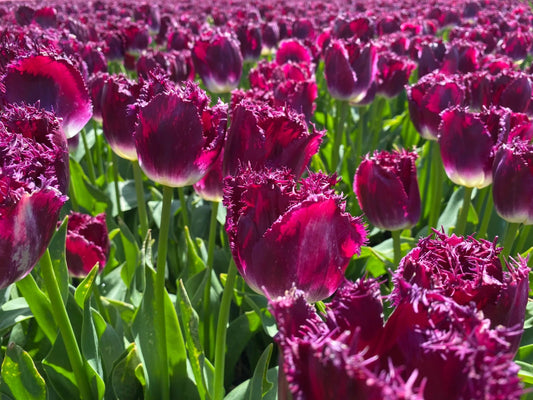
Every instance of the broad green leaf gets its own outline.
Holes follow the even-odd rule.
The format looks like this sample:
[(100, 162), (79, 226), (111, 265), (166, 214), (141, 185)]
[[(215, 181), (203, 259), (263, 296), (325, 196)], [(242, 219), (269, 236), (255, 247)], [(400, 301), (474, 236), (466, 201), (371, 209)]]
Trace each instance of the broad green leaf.
[(190, 276), (196, 274), (206, 268), (205, 263), (198, 254), (198, 251), (196, 245), (191, 238), (189, 229), (186, 226), (184, 230), (187, 243), (188, 251), (188, 264), (187, 275)]
[(458, 213), (463, 203), (464, 193), (464, 187), (459, 187), (452, 195), (449, 200), (446, 207), (439, 218), (437, 225), (439, 231), (442, 227), (446, 233), (450, 233), (452, 229), (456, 226)]
[[(238, 386), (229, 393), (223, 400), (249, 400), (249, 395), (251, 379), (249, 379)], [(263, 396), (263, 400), (277, 400), (278, 398), (277, 394), (278, 380), (278, 367), (268, 369), (266, 376), (268, 381), (272, 382), (273, 384), (272, 388)]]
[(134, 236), (126, 225), (122, 220), (119, 220), (119, 225), (121, 230), (120, 234), (125, 255), (126, 259), (125, 264), (121, 271), (121, 275), (127, 287), (129, 288), (131, 284), (137, 268), (140, 265), (139, 260), (139, 249), (136, 240)]
[(520, 370), (518, 373), (518, 375), (522, 380), (523, 381), (528, 384), (533, 384), (533, 365), (528, 363), (526, 363), (518, 360), (514, 362), (519, 366), (520, 366)]
[(79, 307), (83, 309), (85, 304), (86, 300), (90, 297), (98, 270), (98, 265), (95, 265), (88, 275), (82, 281), (78, 286), (75, 291), (74, 297)]
[(248, 400), (262, 399), (267, 392), (273, 388), (273, 383), (267, 379), (267, 373), (268, 367), (273, 349), (273, 345), (271, 342), (267, 347), (261, 356), (257, 364), (252, 377), (250, 384), (250, 390)]
[(66, 301), (68, 294), (69, 277), (65, 254), (65, 246), (67, 226), (68, 218), (65, 218), (60, 226), (53, 236), (49, 246), (50, 255), (61, 294), (64, 303)]
[(141, 382), (136, 378), (136, 369), (141, 365), (141, 361), (137, 354), (135, 344), (131, 343), (126, 350), (123, 355), (116, 363), (112, 372), (112, 385), (115, 396), (120, 400), (138, 400), (143, 399), (143, 390)]
[(2, 364), (1, 373), (1, 377), (8, 386), (10, 390), (16, 399), (33, 400), (47, 400), (47, 393), (45, 381), (38, 371), (30, 355), (19, 346), (11, 342), (7, 347), (5, 357)]
[(23, 321), (32, 317), (33, 315), (29, 308), (25, 298), (21, 297), (20, 298), (16, 298), (5, 303), (0, 306), (0, 334), (5, 334), (7, 330), (8, 330), (17, 323)]

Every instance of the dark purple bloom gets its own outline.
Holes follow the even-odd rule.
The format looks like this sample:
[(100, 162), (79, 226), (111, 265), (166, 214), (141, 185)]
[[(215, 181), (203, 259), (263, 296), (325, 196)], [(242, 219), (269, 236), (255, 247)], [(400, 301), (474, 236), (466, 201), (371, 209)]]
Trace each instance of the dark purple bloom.
[(261, 54), (262, 46), (262, 36), (260, 27), (256, 24), (249, 23), (251, 24), (243, 24), (239, 25), (236, 31), (237, 39), (239, 40), (241, 53), (244, 61), (254, 61), (258, 60)]
[(167, 50), (182, 50), (191, 49), (192, 45), (191, 33), (183, 28), (177, 28), (171, 32), (168, 37), (167, 46)]
[(280, 37), (279, 26), (275, 21), (271, 21), (266, 23), (262, 26), (262, 32), (263, 46), (268, 49), (273, 49), (277, 47)]
[(461, 83), (452, 77), (439, 73), (433, 73), (425, 76), (419, 80), (416, 84), (407, 87), (408, 104), (410, 116), (414, 126), (423, 138), (430, 140), (437, 140), (438, 136), (438, 128), (441, 122), (440, 113), (447, 108), (456, 105), (462, 105), (465, 95), (465, 90)]
[(303, 116), (291, 110), (279, 110), (271, 108), (265, 105), (253, 103), (249, 101), (242, 101), (233, 110), (232, 118), (225, 146), (225, 157), (223, 169), (224, 176), (235, 174), (239, 166), (249, 164), (254, 168), (258, 169), (263, 167), (276, 168), (286, 167), (297, 176), (301, 175), (312, 157), (318, 150), (324, 133), (317, 131), (312, 127), (311, 133)]
[(507, 33), (503, 39), (502, 48), (504, 54), (514, 60), (521, 60), (525, 59), (530, 52), (533, 39), (529, 32), (523, 32), (519, 30)]
[[(505, 272), (499, 257), (502, 248), (495, 247), (495, 243), (482, 239), (478, 241), (472, 237), (464, 238), (435, 231), (433, 235), (420, 240), (417, 247), (404, 257), (393, 277), (395, 288), (392, 294), (393, 302), (396, 304), (407, 299), (413, 286), (436, 292), (452, 299), (461, 305), (475, 304), (477, 310), (482, 311), (484, 318), (490, 319), (492, 329), (500, 325), (522, 331), (529, 289), (527, 260), (521, 259), (508, 261)], [(510, 352), (514, 353), (517, 349), (520, 341), (520, 334), (508, 339), (512, 346)]]
[(168, 91), (158, 94), (145, 104), (140, 107), (134, 138), (140, 165), (148, 177), (157, 182), (172, 187), (180, 187), (196, 183), (204, 176), (215, 161), (222, 148), (226, 132), (227, 118), (227, 111), (226, 106), (220, 103), (213, 107), (209, 106), (210, 98), (195, 84), (187, 81), (184, 86), (180, 87), (173, 91)]
[(382, 229), (394, 231), (409, 228), (416, 224), (420, 216), (420, 197), (415, 162), (417, 153), (404, 151), (398, 152), (375, 152), (373, 156), (366, 156), (362, 161), (355, 174), (354, 189), (359, 203), (366, 217), (371, 224)]
[(124, 34), (126, 50), (141, 51), (147, 48), (151, 41), (150, 35), (148, 30), (146, 26), (144, 26), (139, 23), (131, 23), (123, 29), (123, 34)]
[(529, 74), (522, 72), (507, 70), (493, 77), (491, 88), (491, 104), (498, 105), (509, 108), (515, 112), (525, 112), (528, 108), (532, 93), (531, 78), (530, 80)]
[(87, 275), (98, 262), (100, 272), (105, 266), (110, 248), (107, 226), (105, 221), (106, 215), (101, 213), (95, 217), (85, 214), (75, 212), (71, 212), (68, 218), (66, 242), (66, 259), (68, 268), (71, 275), (78, 277), (83, 277)]
[(416, 67), (416, 64), (405, 57), (399, 56), (391, 52), (384, 52), (379, 55), (377, 65), (377, 93), (388, 98), (392, 98), (398, 96), (403, 89), (408, 82), (411, 74)]
[(224, 33), (212, 33), (198, 39), (195, 44), (192, 52), (195, 68), (208, 90), (214, 93), (220, 93), (229, 92), (238, 86), (242, 73), (243, 59), (239, 47), (238, 41), (228, 34)]
[(103, 132), (109, 144), (115, 153), (123, 158), (131, 160), (137, 160), (137, 155), (133, 134), (137, 120), (134, 105), (138, 99), (140, 91), (140, 84), (130, 80), (123, 75), (111, 75), (104, 84), (101, 95), (101, 107), (103, 126)]
[(206, 200), (214, 202), (220, 202), (223, 198), (223, 177), (222, 170), (224, 155), (224, 149), (222, 149), (212, 166), (204, 176), (203, 178), (193, 185), (194, 190), (199, 196)]
[(306, 299), (311, 302), (324, 299), (334, 292), (344, 278), (344, 271), (353, 255), (358, 254), (366, 239), (366, 232), (360, 219), (347, 214), (342, 196), (335, 194), (333, 187), (337, 180), (335, 176), (331, 177), (317, 173), (299, 181), (287, 170), (265, 170), (255, 171), (249, 167), (239, 170), (237, 175), (225, 178), (224, 203), (228, 210), (226, 226), (231, 249), (237, 268), (250, 287), (257, 292), (273, 297), (282, 295), (293, 286), (305, 292)]
[(447, 175), (452, 182), (462, 186), (482, 188), (492, 183), (492, 166), (497, 136), (493, 136), (479, 115), (467, 111), (464, 107), (453, 107), (441, 112), (442, 123), (439, 128), (439, 143), (443, 164)]
[(93, 118), (97, 121), (102, 122), (102, 112), (103, 90), (106, 82), (109, 78), (109, 74), (100, 72), (98, 72), (90, 77), (87, 83), (88, 88), (91, 99), (93, 106)]
[(57, 26), (57, 12), (55, 8), (51, 7), (44, 7), (35, 11), (34, 17), (34, 21), (43, 28), (51, 28)]
[(496, 153), (493, 165), (493, 195), (495, 208), (499, 215), (508, 222), (517, 223), (523, 223), (527, 225), (533, 224), (533, 202), (531, 201), (533, 194), (533, 146), (527, 141), (521, 140), (517, 138), (510, 143), (505, 143), (500, 146)]
[(344, 42), (340, 40), (333, 40), (325, 51), (324, 60), (324, 72), (328, 89), (332, 97), (357, 103), (364, 99), (375, 80), (377, 69), (377, 54), (376, 49), (373, 45), (369, 44), (364, 45), (358, 42)]
[(5, 92), (0, 94), (1, 100), (4, 104), (9, 103), (19, 103), (34, 104), (39, 102), (41, 107), (49, 111), (53, 111), (58, 117), (62, 118), (62, 126), (67, 138), (74, 136), (82, 129), (92, 116), (92, 106), (86, 85), (78, 69), (67, 59), (50, 55), (35, 55), (19, 58), (7, 66), (6, 72), (1, 79), (1, 84), (5, 85)]
[(59, 190), (56, 172), (57, 160), (63, 157), (66, 148), (61, 149), (54, 145), (50, 137), (50, 147), (37, 142), (32, 136), (26, 137), (22, 134), (9, 132), (4, 125), (0, 123), (0, 257), (1, 261), (0, 287), (3, 288), (27, 275), (44, 253), (54, 233), (60, 210), (66, 199)]
[(297, 63), (301, 63), (310, 64), (312, 61), (312, 56), (309, 50), (301, 41), (294, 39), (288, 39), (282, 41), (279, 46), (278, 50), (276, 52), (276, 63), (279, 65), (285, 64), (291, 61)]

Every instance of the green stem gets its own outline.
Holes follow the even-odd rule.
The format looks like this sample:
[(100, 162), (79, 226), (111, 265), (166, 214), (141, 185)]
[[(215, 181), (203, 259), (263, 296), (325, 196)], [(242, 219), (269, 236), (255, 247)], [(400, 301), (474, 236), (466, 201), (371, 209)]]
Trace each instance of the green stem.
[(511, 253), (512, 247), (520, 226), (520, 223), (512, 223), (508, 222), (506, 232), (504, 237), (503, 244), (502, 256), (506, 257)]
[(339, 153), (343, 138), (346, 119), (346, 117), (349, 105), (348, 101), (338, 100), (336, 103), (336, 121), (333, 145), (331, 157), (331, 163), (330, 168), (332, 172), (337, 171), (340, 156)]
[(435, 225), (438, 223), (438, 219), (440, 215), (442, 191), (443, 179), (443, 169), (439, 146), (436, 141), (432, 141), (430, 145), (432, 147), (431, 152), (431, 175), (430, 190), (433, 194), (432, 199), (432, 206), (429, 213), (428, 226), (429, 229), (434, 228), (440, 229)]
[(70, 363), (73, 370), (77, 385), (79, 389), (81, 398), (85, 400), (89, 400), (93, 398), (88, 379), (84, 369), (84, 362), (71, 324), (69, 319), (65, 305), (63, 302), (50, 255), (49, 250), (47, 249), (40, 262), (44, 282), (51, 304), (51, 308), (54, 319), (61, 333)]
[(45, 335), (52, 344), (55, 342), (57, 335), (57, 328), (54, 323), (53, 320), (50, 301), (39, 288), (31, 273), (16, 283), (17, 288), (22, 295), (26, 300), (31, 311), (38, 324), (43, 331)]
[[(93, 119), (93, 130), (95, 135), (96, 141), (96, 148), (97, 164), (98, 172), (99, 176), (105, 175), (104, 174), (103, 160), (102, 149), (102, 136), (97, 134), (97, 131), (98, 125), (97, 121)], [(107, 176), (105, 180), (107, 183)]]
[(358, 116), (359, 114), (358, 128), (356, 132), (355, 161), (356, 163), (355, 167), (357, 168), (361, 160), (361, 156), (363, 155), (363, 135), (365, 134), (366, 126), (366, 111), (365, 106), (360, 106), (362, 107), (358, 107)]
[(471, 199), (473, 188), (465, 187), (464, 194), (463, 204), (459, 212), (456, 225), (455, 234), (458, 236), (463, 236), (464, 234), (467, 222), (468, 212), (470, 207)]
[(491, 217), (493, 209), (493, 199), (492, 192), (493, 191), (489, 190), (486, 201), (486, 203), (483, 214), (483, 219), (482, 219), (478, 233), (478, 237), (482, 238), (486, 235)]
[(91, 152), (89, 147), (88, 144), (86, 136), (85, 128), (83, 128), (80, 132), (84, 147), (85, 151), (85, 159), (87, 160), (88, 166), (89, 178), (92, 184), (94, 185), (96, 181), (96, 176)]
[(214, 253), (217, 229), (217, 217), (219, 202), (211, 202), (211, 210), (210, 225), (208, 243), (208, 255), (206, 269), (207, 267), (207, 276), (204, 290), (203, 307), (203, 316), (204, 344), (206, 353), (210, 356), (212, 347), (211, 345), (210, 324), (211, 317), (210, 302), (211, 281)]
[(525, 251), (524, 246), (529, 236), (532, 226), (533, 225), (526, 225), (522, 230), (520, 233), (519, 239), (517, 243), (516, 248), (518, 253), (521, 253)]
[(396, 231), (391, 231), (393, 241), (394, 259), (394, 264), (397, 268), (401, 260), (401, 230), (394, 230)]
[(118, 182), (119, 181), (118, 162), (118, 157), (113, 151), (112, 153), (113, 170), (114, 180), (113, 178), (114, 183), (115, 197), (117, 209), (117, 215), (121, 217), (122, 217), (122, 212), (120, 202), (120, 197), (121, 199), (120, 192)]
[(233, 296), (233, 292), (236, 279), (237, 270), (234, 260), (232, 259), (229, 266), (226, 282), (223, 293), (220, 306), (217, 326), (215, 350), (215, 355), (214, 390), (213, 400), (222, 400), (224, 395), (225, 356), (227, 331), (231, 301)]
[(184, 226), (188, 226), (189, 228), (189, 221), (187, 209), (187, 204), (185, 199), (184, 188), (179, 186), (178, 190), (178, 194), (179, 196), (181, 213)]
[(372, 128), (373, 130), (372, 143), (370, 151), (375, 151), (378, 147), (380, 138), (383, 127), (383, 123), (384, 119), (383, 116), (383, 112), (385, 107), (386, 101), (384, 97), (378, 96), (372, 104)]
[(163, 186), (163, 200), (160, 229), (158, 241), (157, 266), (155, 288), (155, 313), (154, 318), (157, 329), (157, 345), (161, 356), (160, 363), (160, 371), (162, 372), (161, 381), (161, 391), (164, 400), (169, 400), (169, 390), (168, 359), (166, 341), (166, 330), (164, 305), (165, 287), (165, 281), (166, 259), (168, 247), (168, 238), (171, 215), (171, 204), (173, 196), (173, 189), (167, 186)]
[(142, 172), (140, 168), (138, 160), (132, 161), (136, 192), (138, 209), (139, 215), (141, 235), (141, 242), (145, 240), (148, 230), (148, 220), (145, 202), (144, 193), (143, 183), (142, 178)]

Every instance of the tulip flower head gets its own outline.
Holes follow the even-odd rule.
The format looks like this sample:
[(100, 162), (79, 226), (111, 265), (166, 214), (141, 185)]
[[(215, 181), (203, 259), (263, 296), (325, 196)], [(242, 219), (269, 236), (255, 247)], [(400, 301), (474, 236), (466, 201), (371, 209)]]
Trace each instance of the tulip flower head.
[(51, 141), (46, 145), (37, 142), (34, 138), (11, 132), (0, 122), (0, 260), (0, 288), (3, 288), (27, 275), (44, 253), (54, 233), (60, 210), (67, 198), (60, 193), (56, 167), (59, 159), (63, 159), (67, 147), (61, 148)]
[(67, 138), (73, 137), (82, 129), (92, 116), (92, 105), (87, 88), (80, 72), (68, 59), (57, 56), (41, 54), (18, 58), (7, 66), (6, 72), (0, 80), (5, 87), (5, 91), (0, 93), (0, 103), (19, 103), (34, 104), (38, 102), (42, 108), (55, 113), (62, 121), (62, 128)]
[(66, 259), (68, 268), (71, 275), (78, 277), (83, 277), (87, 275), (98, 262), (100, 271), (104, 268), (109, 253), (110, 245), (107, 228), (105, 220), (105, 214), (100, 214), (95, 217), (85, 214), (75, 212), (71, 212), (68, 219), (66, 242)]
[(330, 296), (337, 288), (344, 276), (344, 272), (352, 256), (359, 253), (366, 240), (366, 233), (361, 220), (346, 213), (342, 197), (334, 193), (333, 187), (337, 181), (336, 177), (317, 173), (299, 181), (287, 169), (255, 171), (249, 167), (239, 169), (236, 175), (225, 178), (224, 203), (228, 210), (226, 226), (232, 253), (238, 270), (252, 289), (259, 293), (266, 293), (270, 296), (279, 296), (293, 286), (304, 291), (308, 301), (314, 302)]
[(419, 156), (414, 152), (403, 150), (390, 152), (376, 152), (371, 156), (367, 155), (360, 164), (355, 174), (354, 190), (361, 208), (371, 224), (382, 229), (393, 231), (409, 228), (416, 224), (420, 216), (420, 196), (416, 172), (415, 160)]
[(214, 163), (224, 143), (227, 121), (227, 110), (225, 105), (220, 102), (213, 107), (209, 107), (209, 98), (197, 85), (191, 82), (187, 82), (173, 91), (169, 91), (158, 94), (140, 108), (134, 137), (140, 166), (148, 177), (156, 182), (172, 187), (181, 187), (194, 184), (204, 176)]

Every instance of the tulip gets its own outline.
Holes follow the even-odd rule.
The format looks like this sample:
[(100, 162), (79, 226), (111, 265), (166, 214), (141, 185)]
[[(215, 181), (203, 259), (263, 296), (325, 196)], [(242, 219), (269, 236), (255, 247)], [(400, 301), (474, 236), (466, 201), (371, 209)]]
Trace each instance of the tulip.
[(288, 39), (281, 42), (277, 51), (275, 60), (278, 65), (282, 65), (287, 63), (291, 61), (298, 63), (310, 64), (312, 61), (312, 56), (308, 48), (300, 41), (296, 39)]
[(409, 228), (416, 224), (420, 216), (420, 197), (415, 162), (418, 155), (414, 152), (408, 152), (404, 150), (399, 152), (395, 151), (389, 153), (384, 151), (375, 153), (371, 156), (367, 155), (360, 164), (355, 174), (354, 190), (361, 208), (370, 223), (381, 229), (395, 231)]
[(233, 111), (232, 120), (224, 150), (226, 155), (224, 160), (223, 171), (224, 176), (235, 174), (240, 165), (249, 163), (254, 168), (258, 169), (264, 166), (272, 168), (288, 167), (295, 175), (300, 176), (308, 164), (311, 158), (318, 150), (324, 132), (318, 132), (312, 127), (310, 132), (303, 115), (290, 110), (277, 110), (264, 105), (259, 105), (245, 100), (238, 104)]
[[(407, 297), (414, 286), (435, 292), (452, 299), (460, 305), (475, 304), (476, 309), (483, 312), (484, 318), (488, 318), (493, 329), (500, 325), (515, 329), (523, 329), (529, 287), (528, 276), (530, 270), (525, 259), (511, 260), (506, 263), (506, 270), (504, 271), (499, 255), (502, 249), (495, 246), (495, 243), (482, 239), (478, 241), (472, 237), (465, 238), (434, 231), (433, 235), (420, 240), (418, 244), (401, 262), (393, 277), (395, 287), (392, 294), (393, 303), (397, 304)], [(516, 335), (509, 340), (511, 346), (509, 351), (516, 352), (520, 341), (520, 335)]]
[(182, 187), (196, 183), (205, 175), (216, 159), (223, 146), (227, 121), (227, 113), (225, 105), (220, 103), (213, 107), (209, 107), (209, 97), (195, 84), (187, 81), (184, 86), (172, 91), (158, 94), (140, 108), (134, 136), (140, 166), (148, 177), (157, 182), (170, 187)]
[(78, 69), (67, 59), (52, 55), (39, 54), (18, 58), (7, 66), (6, 72), (0, 83), (5, 86), (5, 91), (0, 91), (0, 103), (19, 103), (34, 104), (38, 102), (42, 108), (54, 112), (62, 121), (62, 128), (68, 139), (74, 136), (86, 125), (92, 115), (92, 106), (86, 85)]
[(205, 35), (197, 40), (192, 51), (193, 59), (196, 71), (198, 72), (203, 82), (209, 91), (215, 93), (224, 93), (229, 92), (238, 86), (242, 73), (243, 59), (239, 47), (238, 41), (228, 34), (224, 33), (213, 33), (210, 35)]
[(525, 112), (528, 108), (532, 93), (532, 88), (529, 74), (521, 72), (506, 70), (493, 77), (491, 89), (491, 102), (492, 104), (510, 108), (513, 112)]
[(386, 97), (391, 98), (395, 97), (401, 93), (408, 82), (410, 76), (417, 65), (406, 58), (398, 56), (391, 52), (384, 52), (379, 55), (377, 66), (377, 80), (378, 84), (377, 89), (377, 93)]
[(358, 42), (346, 42), (339, 40), (332, 40), (325, 52), (324, 59), (324, 72), (327, 83), (328, 90), (332, 97), (341, 100), (345, 100), (357, 103), (363, 100), (366, 96), (375, 80), (377, 71), (377, 55), (375, 47), (370, 44), (364, 45)]
[(238, 39), (240, 43), (240, 50), (244, 61), (248, 62), (258, 60), (261, 54), (262, 46), (262, 36), (260, 27), (254, 24), (242, 24), (238, 26), (236, 33)]
[(66, 245), (66, 260), (70, 275), (81, 278), (87, 275), (98, 262), (100, 272), (106, 264), (110, 248), (110, 244), (105, 219), (105, 214), (100, 214), (95, 217), (89, 215), (76, 212), (71, 212), (68, 219), (67, 228)]
[(335, 194), (333, 188), (338, 178), (318, 173), (297, 181), (295, 176), (286, 169), (255, 171), (249, 167), (238, 169), (236, 175), (225, 178), (224, 198), (223, 202), (228, 211), (226, 225), (230, 246), (237, 268), (248, 284), (255, 291), (273, 297), (281, 295), (293, 286), (304, 291), (307, 300), (312, 302), (324, 299), (335, 291), (344, 277), (344, 272), (352, 256), (359, 253), (366, 240), (366, 233), (360, 218), (355, 218), (345, 212), (345, 204), (340, 196)]
[(424, 76), (414, 85), (407, 87), (408, 104), (410, 116), (414, 126), (422, 137), (428, 140), (438, 140), (438, 128), (441, 122), (440, 113), (450, 106), (461, 105), (465, 97), (465, 90), (462, 84), (451, 77), (438, 73), (433, 73)]
[(502, 218), (511, 223), (522, 223), (526, 225), (533, 225), (533, 203), (530, 201), (533, 195), (533, 171), (531, 166), (533, 165), (533, 145), (516, 137), (512, 142), (502, 144), (496, 152), (493, 165), (493, 191), (494, 205), (497, 212)]
[(195, 192), (204, 199), (213, 202), (220, 202), (223, 198), (223, 177), (222, 170), (224, 155), (224, 150), (222, 149), (212, 166), (208, 171), (203, 178), (193, 185)]
[(137, 101), (140, 93), (140, 84), (133, 81), (120, 74), (121, 75), (111, 75), (105, 82), (102, 91), (101, 98), (102, 126), (104, 135), (109, 144), (114, 152), (121, 157), (130, 160), (136, 160), (137, 156), (133, 134), (137, 120), (134, 105)]
[[(26, 137), (22, 134), (9, 132), (4, 125), (0, 123), (0, 233), (0, 260), (1, 258), (0, 288), (4, 288), (14, 282), (21, 279), (29, 273), (44, 253), (54, 233), (60, 210), (67, 198), (59, 190), (56, 169), (57, 160), (62, 159), (66, 148), (60, 148), (51, 141), (48, 146), (38, 143), (32, 136)], [(50, 114), (42, 114), (46, 118)]]

